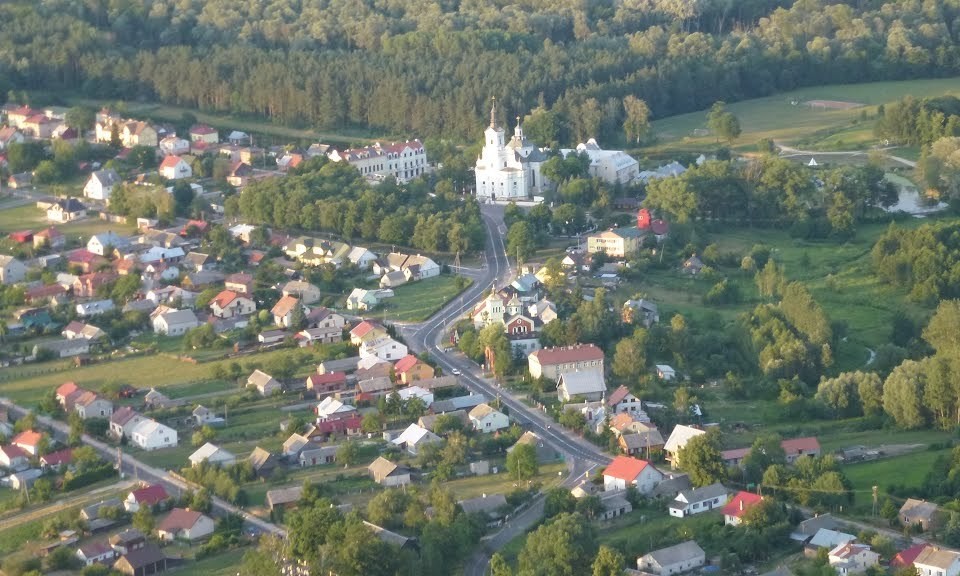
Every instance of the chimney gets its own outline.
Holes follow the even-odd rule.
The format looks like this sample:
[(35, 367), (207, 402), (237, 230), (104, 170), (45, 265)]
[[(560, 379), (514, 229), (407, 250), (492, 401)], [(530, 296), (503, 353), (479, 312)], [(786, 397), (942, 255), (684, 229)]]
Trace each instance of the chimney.
[(742, 499), (739, 502), (739, 507), (740, 511), (743, 511), (744, 509), (744, 503)]

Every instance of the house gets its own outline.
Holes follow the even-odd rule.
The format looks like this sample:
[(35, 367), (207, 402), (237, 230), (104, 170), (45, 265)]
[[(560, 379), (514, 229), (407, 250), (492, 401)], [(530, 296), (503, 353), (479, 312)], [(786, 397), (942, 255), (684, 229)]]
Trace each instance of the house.
[(78, 321), (72, 321), (61, 331), (61, 335), (69, 340), (78, 339), (84, 339), (93, 341), (98, 340), (106, 336), (105, 332), (99, 328), (90, 324), (86, 324)]
[(78, 303), (75, 307), (77, 314), (81, 317), (87, 317), (101, 314), (113, 310), (115, 307), (112, 300), (106, 299), (104, 300), (100, 300)]
[(829, 551), (828, 556), (829, 565), (835, 569), (839, 576), (845, 576), (864, 572), (869, 568), (879, 565), (879, 554), (871, 550), (870, 546), (863, 544), (856, 544), (848, 542), (837, 546)]
[(293, 337), (299, 341), (299, 347), (305, 347), (313, 344), (332, 343), (342, 342), (342, 330), (338, 328), (321, 327), (311, 328), (302, 330)]
[(298, 306), (304, 313), (305, 320), (306, 308), (296, 297), (288, 295), (283, 295), (280, 299), (273, 307), (271, 311), (274, 321), (277, 326), (287, 328), (291, 327), (293, 316)]
[(803, 437), (801, 438), (789, 439), (781, 441), (781, 445), (784, 450), (787, 462), (791, 464), (795, 463), (801, 456), (816, 457), (821, 454), (821, 448), (816, 437)]
[(626, 386), (622, 385), (607, 397), (606, 402), (607, 407), (612, 414), (638, 414), (643, 413), (641, 400), (633, 395)]
[(226, 179), (229, 184), (236, 187), (242, 187), (246, 185), (253, 173), (252, 167), (248, 164), (244, 162), (235, 162), (231, 167)]
[(59, 223), (65, 223), (84, 218), (88, 209), (85, 205), (75, 198), (68, 198), (66, 199), (60, 199), (46, 207), (46, 217), (48, 221)]
[(41, 477), (44, 473), (39, 469), (32, 468), (11, 474), (8, 476), (9, 486), (12, 490), (21, 491), (33, 485), (37, 479)]
[(112, 402), (91, 391), (83, 391), (73, 402), (75, 412), (84, 420), (95, 418), (109, 418), (113, 412), (113, 406)]
[(899, 511), (898, 518), (903, 525), (911, 527), (918, 526), (924, 531), (929, 531), (936, 528), (940, 525), (941, 516), (935, 503), (911, 498), (908, 498)]
[(226, 139), (228, 143), (234, 146), (244, 146), (249, 145), (251, 140), (250, 136), (246, 133), (241, 131), (234, 130), (229, 133)]
[(217, 144), (219, 141), (219, 135), (217, 129), (205, 124), (196, 124), (189, 129), (189, 137), (191, 142), (202, 142), (208, 144)]
[(115, 438), (130, 437), (134, 428), (147, 418), (138, 413), (132, 408), (128, 406), (124, 406), (114, 411), (110, 418), (110, 432)]
[(53, 227), (48, 227), (34, 234), (33, 241), (34, 248), (48, 247), (54, 249), (61, 248), (65, 245), (66, 239), (65, 235), (55, 228)]
[(354, 415), (357, 411), (355, 407), (344, 403), (330, 396), (325, 398), (316, 406), (315, 411), (318, 421), (331, 420), (335, 420)]
[(20, 143), (24, 142), (25, 138), (23, 133), (13, 126), (8, 126), (0, 128), (0, 151), (6, 150), (9, 145), (13, 143)]
[(253, 277), (251, 274), (243, 273), (236, 273), (227, 276), (224, 281), (225, 289), (239, 294), (250, 295), (253, 291)]
[(523, 433), (514, 445), (507, 449), (508, 453), (512, 451), (516, 446), (526, 444), (531, 445), (535, 448), (538, 462), (542, 463), (556, 460), (558, 456), (556, 451), (545, 443), (541, 437), (534, 432), (528, 430)]
[(165, 157), (159, 166), (159, 172), (162, 177), (169, 180), (174, 180), (192, 177), (192, 168), (184, 159), (178, 156), (169, 155)]
[(631, 299), (624, 302), (621, 313), (621, 318), (624, 323), (629, 324), (637, 324), (642, 325), (648, 328), (654, 324), (659, 322), (659, 315), (657, 305), (649, 300), (644, 299), (634, 300)]
[(701, 259), (694, 254), (693, 256), (683, 262), (681, 270), (683, 273), (691, 275), (696, 275), (700, 273), (704, 267), (704, 264)]
[(303, 486), (291, 486), (283, 488), (266, 491), (265, 501), (270, 511), (278, 509), (288, 509), (293, 507), (298, 503), (302, 496)]
[(424, 406), (429, 407), (434, 401), (435, 395), (430, 391), (417, 385), (413, 385), (404, 388), (400, 388), (396, 393), (402, 402), (406, 403), (412, 399), (416, 398), (423, 402)]
[(616, 493), (611, 493), (601, 496), (601, 505), (604, 511), (598, 516), (602, 520), (609, 520), (632, 512), (633, 508), (629, 501), (623, 495)]
[(312, 374), (306, 378), (306, 390), (315, 392), (318, 398), (332, 394), (347, 389), (347, 377), (345, 372), (333, 372), (326, 374)]
[(321, 442), (333, 436), (339, 435), (355, 436), (361, 434), (361, 427), (362, 417), (357, 413), (348, 416), (335, 419), (329, 419), (316, 422), (310, 425), (304, 435), (314, 442)]
[(332, 445), (313, 448), (305, 448), (300, 453), (297, 461), (301, 467), (320, 465), (326, 465), (335, 463), (338, 446)]
[(153, 328), (156, 333), (170, 336), (179, 336), (194, 328), (198, 327), (200, 323), (195, 314), (192, 310), (187, 309), (183, 310), (171, 310), (160, 314), (153, 318), (152, 322)]
[(743, 523), (743, 516), (745, 512), (762, 501), (762, 497), (756, 494), (743, 491), (739, 491), (731, 500), (728, 504), (723, 507), (722, 511), (725, 520), (725, 524), (729, 525), (738, 526)]
[(625, 228), (614, 228), (587, 236), (587, 252), (591, 254), (602, 252), (613, 258), (624, 258), (636, 253), (639, 248), (643, 232), (636, 228), (629, 227)]
[(304, 448), (310, 444), (310, 439), (298, 433), (292, 433), (284, 442), (281, 449), (281, 456), (288, 458), (296, 458)]
[(656, 485), (663, 479), (664, 475), (649, 462), (628, 456), (617, 456), (603, 472), (604, 484), (604, 491), (624, 490), (632, 484), (642, 494), (647, 495), (651, 493)]
[(22, 262), (11, 256), (7, 255), (0, 255), (0, 284), (8, 285), (23, 282), (26, 276), (27, 268)]
[(673, 546), (653, 551), (637, 559), (637, 568), (642, 572), (659, 576), (668, 576), (693, 570), (704, 566), (706, 558), (703, 550), (693, 539)]
[(354, 288), (348, 296), (346, 302), (346, 306), (348, 310), (366, 311), (374, 308), (379, 305), (383, 298), (380, 294), (387, 292), (393, 297), (393, 290), (367, 290), (359, 288)]
[(190, 144), (187, 140), (173, 136), (167, 136), (159, 141), (158, 146), (163, 154), (175, 157), (190, 153)]
[(30, 456), (34, 457), (39, 456), (40, 447), (45, 438), (43, 433), (32, 430), (26, 430), (14, 436), (10, 443), (17, 447)]
[(84, 520), (88, 522), (96, 520), (100, 518), (105, 510), (109, 508), (119, 511), (123, 509), (123, 505), (120, 499), (116, 498), (111, 498), (106, 500), (102, 500), (96, 503), (83, 507), (80, 512), (80, 517)]
[(144, 397), (144, 402), (147, 407), (152, 408), (166, 408), (173, 405), (172, 401), (162, 393), (152, 388), (151, 388)]
[(174, 508), (157, 526), (157, 535), (161, 541), (169, 541), (180, 540), (195, 541), (208, 536), (214, 532), (214, 520), (198, 511), (192, 511), (188, 509)]
[(44, 114), (40, 113), (31, 116), (22, 122), (19, 127), (26, 134), (38, 139), (50, 139), (53, 135), (55, 130), (64, 124), (61, 120), (48, 117)]
[(253, 300), (231, 290), (223, 290), (210, 302), (209, 306), (213, 315), (218, 318), (232, 318), (236, 316), (245, 316), (251, 314), (256, 311), (256, 305)]
[(171, 498), (162, 484), (155, 484), (141, 487), (130, 492), (124, 500), (123, 505), (126, 511), (132, 514), (138, 511), (141, 506), (145, 506), (154, 507), (159, 506)]
[(377, 259), (377, 255), (366, 248), (357, 246), (351, 248), (350, 252), (347, 255), (347, 259), (361, 270), (369, 270), (373, 263)]
[(145, 542), (140, 548), (132, 549), (122, 555), (114, 564), (113, 569), (127, 576), (146, 576), (165, 572), (167, 568), (166, 558), (159, 546), (152, 542)]
[(103, 233), (95, 234), (88, 240), (86, 247), (88, 251), (99, 256), (108, 256), (114, 249), (126, 247), (128, 243), (126, 239), (111, 231)]
[(438, 443), (442, 441), (440, 437), (428, 430), (416, 424), (410, 424), (398, 437), (392, 440), (393, 444), (401, 448), (405, 448), (409, 454), (416, 456), (420, 448), (424, 445)]
[(667, 459), (673, 468), (679, 467), (679, 450), (686, 446), (687, 442), (692, 438), (706, 433), (705, 431), (687, 426), (683, 425), (677, 425), (671, 433), (663, 449), (667, 452)]
[(270, 396), (283, 389), (281, 383), (269, 375), (257, 369), (247, 378), (246, 387), (254, 386), (263, 397)]
[(408, 354), (408, 347), (390, 337), (384, 337), (377, 339), (364, 342), (360, 349), (360, 358), (370, 358), (374, 357), (388, 362), (398, 360)]
[(278, 461), (276, 456), (270, 452), (258, 446), (252, 452), (248, 458), (255, 474), (260, 478), (267, 478), (271, 476), (278, 465)]
[(126, 148), (132, 148), (138, 146), (144, 146), (154, 148), (158, 146), (159, 140), (159, 136), (156, 130), (148, 123), (141, 121), (129, 121), (124, 123), (119, 134), (122, 145)]
[(140, 448), (148, 451), (176, 446), (178, 441), (177, 431), (169, 427), (152, 420), (143, 420), (131, 431), (130, 438), (131, 443)]
[(890, 567), (897, 569), (913, 566), (915, 561), (924, 550), (931, 546), (929, 543), (921, 542), (898, 552), (890, 561)]
[(528, 356), (528, 370), (533, 378), (543, 377), (552, 381), (556, 381), (561, 373), (588, 370), (598, 370), (602, 372), (604, 368), (604, 356), (603, 351), (593, 344), (579, 344), (571, 346), (539, 349)]
[[(346, 319), (341, 315), (325, 307), (316, 307), (308, 312), (306, 318), (308, 328), (321, 328), (341, 332), (346, 324)], [(342, 334), (336, 341), (342, 340)]]
[(359, 346), (369, 341), (376, 340), (388, 336), (386, 329), (381, 325), (375, 322), (369, 320), (365, 320), (361, 322), (350, 331), (350, 338), (351, 344)]
[(427, 171), (427, 159), (425, 149), (422, 143), (417, 139), (410, 141), (382, 145), (378, 142), (371, 146), (357, 149), (349, 149), (342, 152), (331, 150), (327, 152), (327, 157), (334, 162), (343, 161), (357, 169), (359, 173), (367, 179), (375, 182), (391, 176), (400, 184), (404, 184), (418, 177)]
[(199, 405), (192, 411), (191, 415), (197, 427), (201, 427), (205, 425), (214, 426), (221, 426), (225, 424), (224, 418), (218, 416), (212, 411), (202, 405)]
[(92, 272), (78, 276), (73, 285), (73, 291), (75, 296), (79, 298), (94, 298), (99, 289), (107, 286), (118, 279), (118, 275), (112, 272)]
[(394, 463), (382, 457), (379, 457), (368, 466), (368, 471), (375, 482), (384, 486), (391, 487), (406, 485), (411, 483), (411, 475), (409, 470)]
[[(395, 386), (387, 375), (359, 380), (357, 386), (358, 396), (373, 399), (389, 394)], [(381, 363), (377, 365), (390, 367), (389, 363)], [(388, 370), (386, 373), (389, 374)]]
[(394, 365), (394, 372), (401, 383), (405, 384), (409, 384), (414, 381), (433, 378), (435, 374), (434, 368), (414, 355), (409, 354), (398, 360)]
[(296, 280), (288, 281), (282, 288), (281, 291), (284, 296), (291, 296), (299, 299), (305, 304), (311, 304), (317, 302), (321, 297), (320, 289), (316, 286), (308, 282)]
[(205, 462), (213, 466), (227, 467), (237, 462), (236, 456), (232, 453), (221, 448), (209, 442), (207, 442), (188, 457), (192, 467), (196, 468)]
[(468, 414), (469, 419), (474, 430), (486, 433), (491, 433), (509, 427), (509, 418), (504, 414), (485, 403), (481, 403), (473, 408)]
[(416, 538), (412, 538), (404, 536), (381, 527), (364, 520), (363, 525), (368, 529), (380, 540), (399, 550), (409, 550), (414, 551), (418, 548)]
[(712, 510), (725, 505), (728, 499), (727, 489), (721, 483), (715, 483), (704, 487), (681, 491), (668, 507), (669, 515), (680, 518)]
[(430, 410), (435, 414), (440, 414), (450, 412), (457, 410), (466, 410), (474, 408), (487, 401), (487, 398), (481, 394), (471, 394), (466, 396), (462, 396), (436, 401), (431, 405)]
[(0, 466), (9, 470), (25, 470), (29, 465), (30, 454), (25, 451), (18, 446), (11, 444), (0, 446)]
[(663, 364), (657, 364), (655, 366), (657, 377), (665, 382), (669, 382), (675, 380), (677, 375), (675, 370), (671, 366)]
[(81, 545), (76, 552), (76, 557), (82, 562), (84, 566), (90, 566), (95, 563), (99, 563), (109, 565), (116, 556), (114, 549), (105, 541), (94, 541)]
[(584, 371), (565, 372), (561, 373), (558, 379), (557, 388), (558, 398), (563, 402), (571, 402), (574, 397), (583, 398), (588, 401), (600, 401), (606, 392), (606, 388), (602, 371), (598, 370), (582, 370)]
[(90, 176), (83, 189), (84, 196), (91, 199), (108, 202), (114, 187), (120, 184), (121, 180), (117, 172), (111, 169), (105, 169), (93, 172)]
[(648, 456), (651, 450), (662, 450), (664, 442), (659, 430), (652, 428), (637, 432), (623, 433), (617, 437), (618, 444), (624, 453), (631, 456), (644, 454)]
[(67, 294), (67, 290), (61, 284), (55, 284), (35, 286), (26, 290), (25, 295), (25, 301), (30, 304), (40, 305), (53, 302), (59, 303), (65, 301), (69, 298)]
[[(470, 427), (470, 422), (466, 411), (462, 410), (456, 410), (443, 414), (425, 414), (418, 419), (417, 424), (422, 427), (436, 433), (439, 420), (442, 417), (458, 422), (460, 426), (465, 428)], [(451, 430), (448, 429), (441, 433), (448, 434)]]
[(913, 564), (919, 576), (957, 576), (960, 572), (960, 552), (941, 548), (936, 546), (929, 546), (916, 557)]
[(126, 554), (133, 550), (136, 550), (144, 547), (146, 543), (146, 538), (144, 534), (138, 530), (133, 528), (128, 528), (109, 537), (108, 542), (118, 554)]

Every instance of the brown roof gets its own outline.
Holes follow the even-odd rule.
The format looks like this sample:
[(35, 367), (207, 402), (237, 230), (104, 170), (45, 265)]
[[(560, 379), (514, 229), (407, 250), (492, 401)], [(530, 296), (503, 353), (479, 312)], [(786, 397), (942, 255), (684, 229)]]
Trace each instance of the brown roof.
[(281, 298), (274, 306), (270, 312), (275, 316), (283, 317), (292, 312), (299, 303), (299, 300), (295, 297), (288, 295)]
[(564, 347), (546, 348), (535, 351), (530, 355), (537, 358), (541, 365), (548, 365), (595, 360), (602, 360), (604, 356), (603, 351), (592, 344), (579, 344), (577, 345)]
[(612, 393), (610, 395), (607, 400), (607, 406), (614, 406), (623, 400), (626, 396), (630, 394), (629, 389), (625, 386), (621, 385)]
[(115, 411), (114, 411), (110, 419), (111, 423), (114, 423), (120, 426), (123, 426), (132, 419), (138, 415), (136, 411), (131, 407), (125, 406)]
[(160, 531), (174, 533), (183, 530), (191, 528), (198, 522), (203, 515), (200, 511), (178, 508), (174, 508), (159, 524), (156, 528)]

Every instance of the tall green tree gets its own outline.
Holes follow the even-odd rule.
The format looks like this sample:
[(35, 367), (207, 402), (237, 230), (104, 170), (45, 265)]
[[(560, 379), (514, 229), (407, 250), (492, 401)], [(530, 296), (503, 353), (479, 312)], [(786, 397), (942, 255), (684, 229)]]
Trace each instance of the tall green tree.
[(597, 552), (597, 546), (593, 529), (589, 522), (578, 514), (561, 514), (529, 535), (519, 557), (519, 565), (518, 576), (579, 576), (591, 573), (591, 564)]
[(688, 441), (686, 445), (678, 451), (678, 456), (682, 468), (687, 471), (694, 486), (706, 486), (713, 483), (723, 481), (726, 476), (726, 471), (721, 453), (721, 447), (719, 434), (715, 429), (711, 429), (708, 433), (696, 436)]

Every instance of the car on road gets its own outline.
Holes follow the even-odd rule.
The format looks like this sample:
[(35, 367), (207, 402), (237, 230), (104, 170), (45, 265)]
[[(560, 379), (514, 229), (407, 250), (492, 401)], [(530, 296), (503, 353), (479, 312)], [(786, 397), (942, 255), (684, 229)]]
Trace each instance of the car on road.
[(458, 376), (462, 375), (462, 373), (459, 369), (455, 368), (451, 371), (454, 376)]

